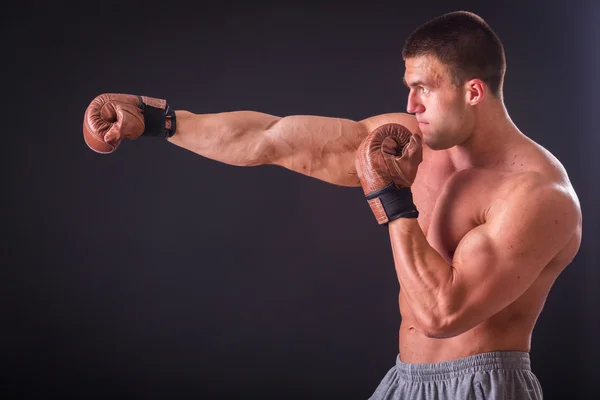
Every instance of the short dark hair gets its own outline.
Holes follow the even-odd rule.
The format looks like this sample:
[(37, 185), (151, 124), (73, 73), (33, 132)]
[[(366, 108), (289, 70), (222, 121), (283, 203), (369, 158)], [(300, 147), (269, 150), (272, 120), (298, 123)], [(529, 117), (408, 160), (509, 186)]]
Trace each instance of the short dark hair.
[(455, 84), (459, 85), (470, 79), (478, 78), (487, 84), (494, 95), (498, 97), (501, 93), (506, 66), (504, 48), (499, 38), (487, 23), (479, 16), (473, 13), (465, 11), (457, 11), (442, 15), (431, 20), (415, 30), (407, 39), (404, 45), (402, 53), (403, 59), (421, 56), (434, 56), (444, 64), (448, 66)]

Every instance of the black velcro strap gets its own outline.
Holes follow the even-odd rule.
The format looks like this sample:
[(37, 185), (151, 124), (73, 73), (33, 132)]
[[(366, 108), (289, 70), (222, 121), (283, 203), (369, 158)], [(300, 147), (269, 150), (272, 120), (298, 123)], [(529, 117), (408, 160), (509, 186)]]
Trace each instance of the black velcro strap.
[(155, 136), (164, 137), (166, 136), (165, 127), (165, 110), (144, 104), (143, 107), (144, 122), (145, 128), (143, 135), (148, 136)]
[(383, 206), (385, 213), (390, 221), (400, 218), (417, 218), (419, 214), (413, 201), (412, 193), (410, 188), (399, 188), (393, 183), (390, 184), (374, 192), (369, 193), (365, 198), (368, 200), (379, 198)]

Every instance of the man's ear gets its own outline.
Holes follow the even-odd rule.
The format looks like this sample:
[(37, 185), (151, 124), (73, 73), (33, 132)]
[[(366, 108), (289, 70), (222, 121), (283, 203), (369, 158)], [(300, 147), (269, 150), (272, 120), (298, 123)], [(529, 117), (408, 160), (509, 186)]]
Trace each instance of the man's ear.
[(486, 95), (487, 87), (482, 80), (478, 79), (471, 79), (466, 82), (464, 86), (465, 88), (465, 99), (468, 105), (475, 105), (481, 102)]

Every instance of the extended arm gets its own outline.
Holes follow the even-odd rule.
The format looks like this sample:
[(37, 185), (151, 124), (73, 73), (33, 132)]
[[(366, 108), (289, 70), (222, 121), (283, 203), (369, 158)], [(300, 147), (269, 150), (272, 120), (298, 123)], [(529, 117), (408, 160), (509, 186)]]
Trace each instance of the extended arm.
[(166, 137), (172, 143), (208, 158), (235, 166), (252, 166), (268, 164), (278, 165), (309, 176), (342, 186), (359, 186), (354, 165), (355, 152), (362, 140), (379, 125), (395, 121), (417, 131), (418, 125), (414, 116), (399, 113), (379, 115), (356, 122), (348, 119), (311, 116), (294, 116), (280, 117), (253, 111), (239, 111), (210, 114), (197, 114), (183, 110), (172, 110), (165, 99), (127, 94), (107, 93), (96, 97), (86, 109), (83, 127), (84, 138), (89, 147), (99, 153), (106, 154), (114, 152), (123, 140), (132, 140), (142, 136)]
[(413, 116), (406, 114), (384, 114), (356, 122), (348, 119), (313, 116), (294, 116), (280, 117), (253, 111), (238, 111), (213, 114), (196, 114), (185, 111), (177, 111), (177, 128), (175, 134), (167, 140), (172, 143), (208, 158), (236, 166), (254, 166), (267, 164), (278, 165), (299, 173), (342, 186), (359, 186), (354, 165), (355, 152), (363, 139), (376, 127), (390, 121), (399, 121), (415, 130), (417, 126)]

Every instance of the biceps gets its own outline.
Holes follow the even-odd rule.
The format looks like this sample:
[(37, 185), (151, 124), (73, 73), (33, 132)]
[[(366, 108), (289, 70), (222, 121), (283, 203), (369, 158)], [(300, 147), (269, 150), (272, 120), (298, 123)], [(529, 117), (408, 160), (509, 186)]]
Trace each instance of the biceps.
[(454, 274), (452, 291), (451, 312), (457, 315), (463, 315), (466, 319), (476, 315), (482, 320), (487, 318), (503, 309), (520, 297), (534, 282), (544, 265), (539, 261), (527, 256), (528, 252), (522, 249), (509, 249), (506, 243), (493, 237), (484, 228), (480, 227), (466, 235), (455, 254), (453, 262)]

